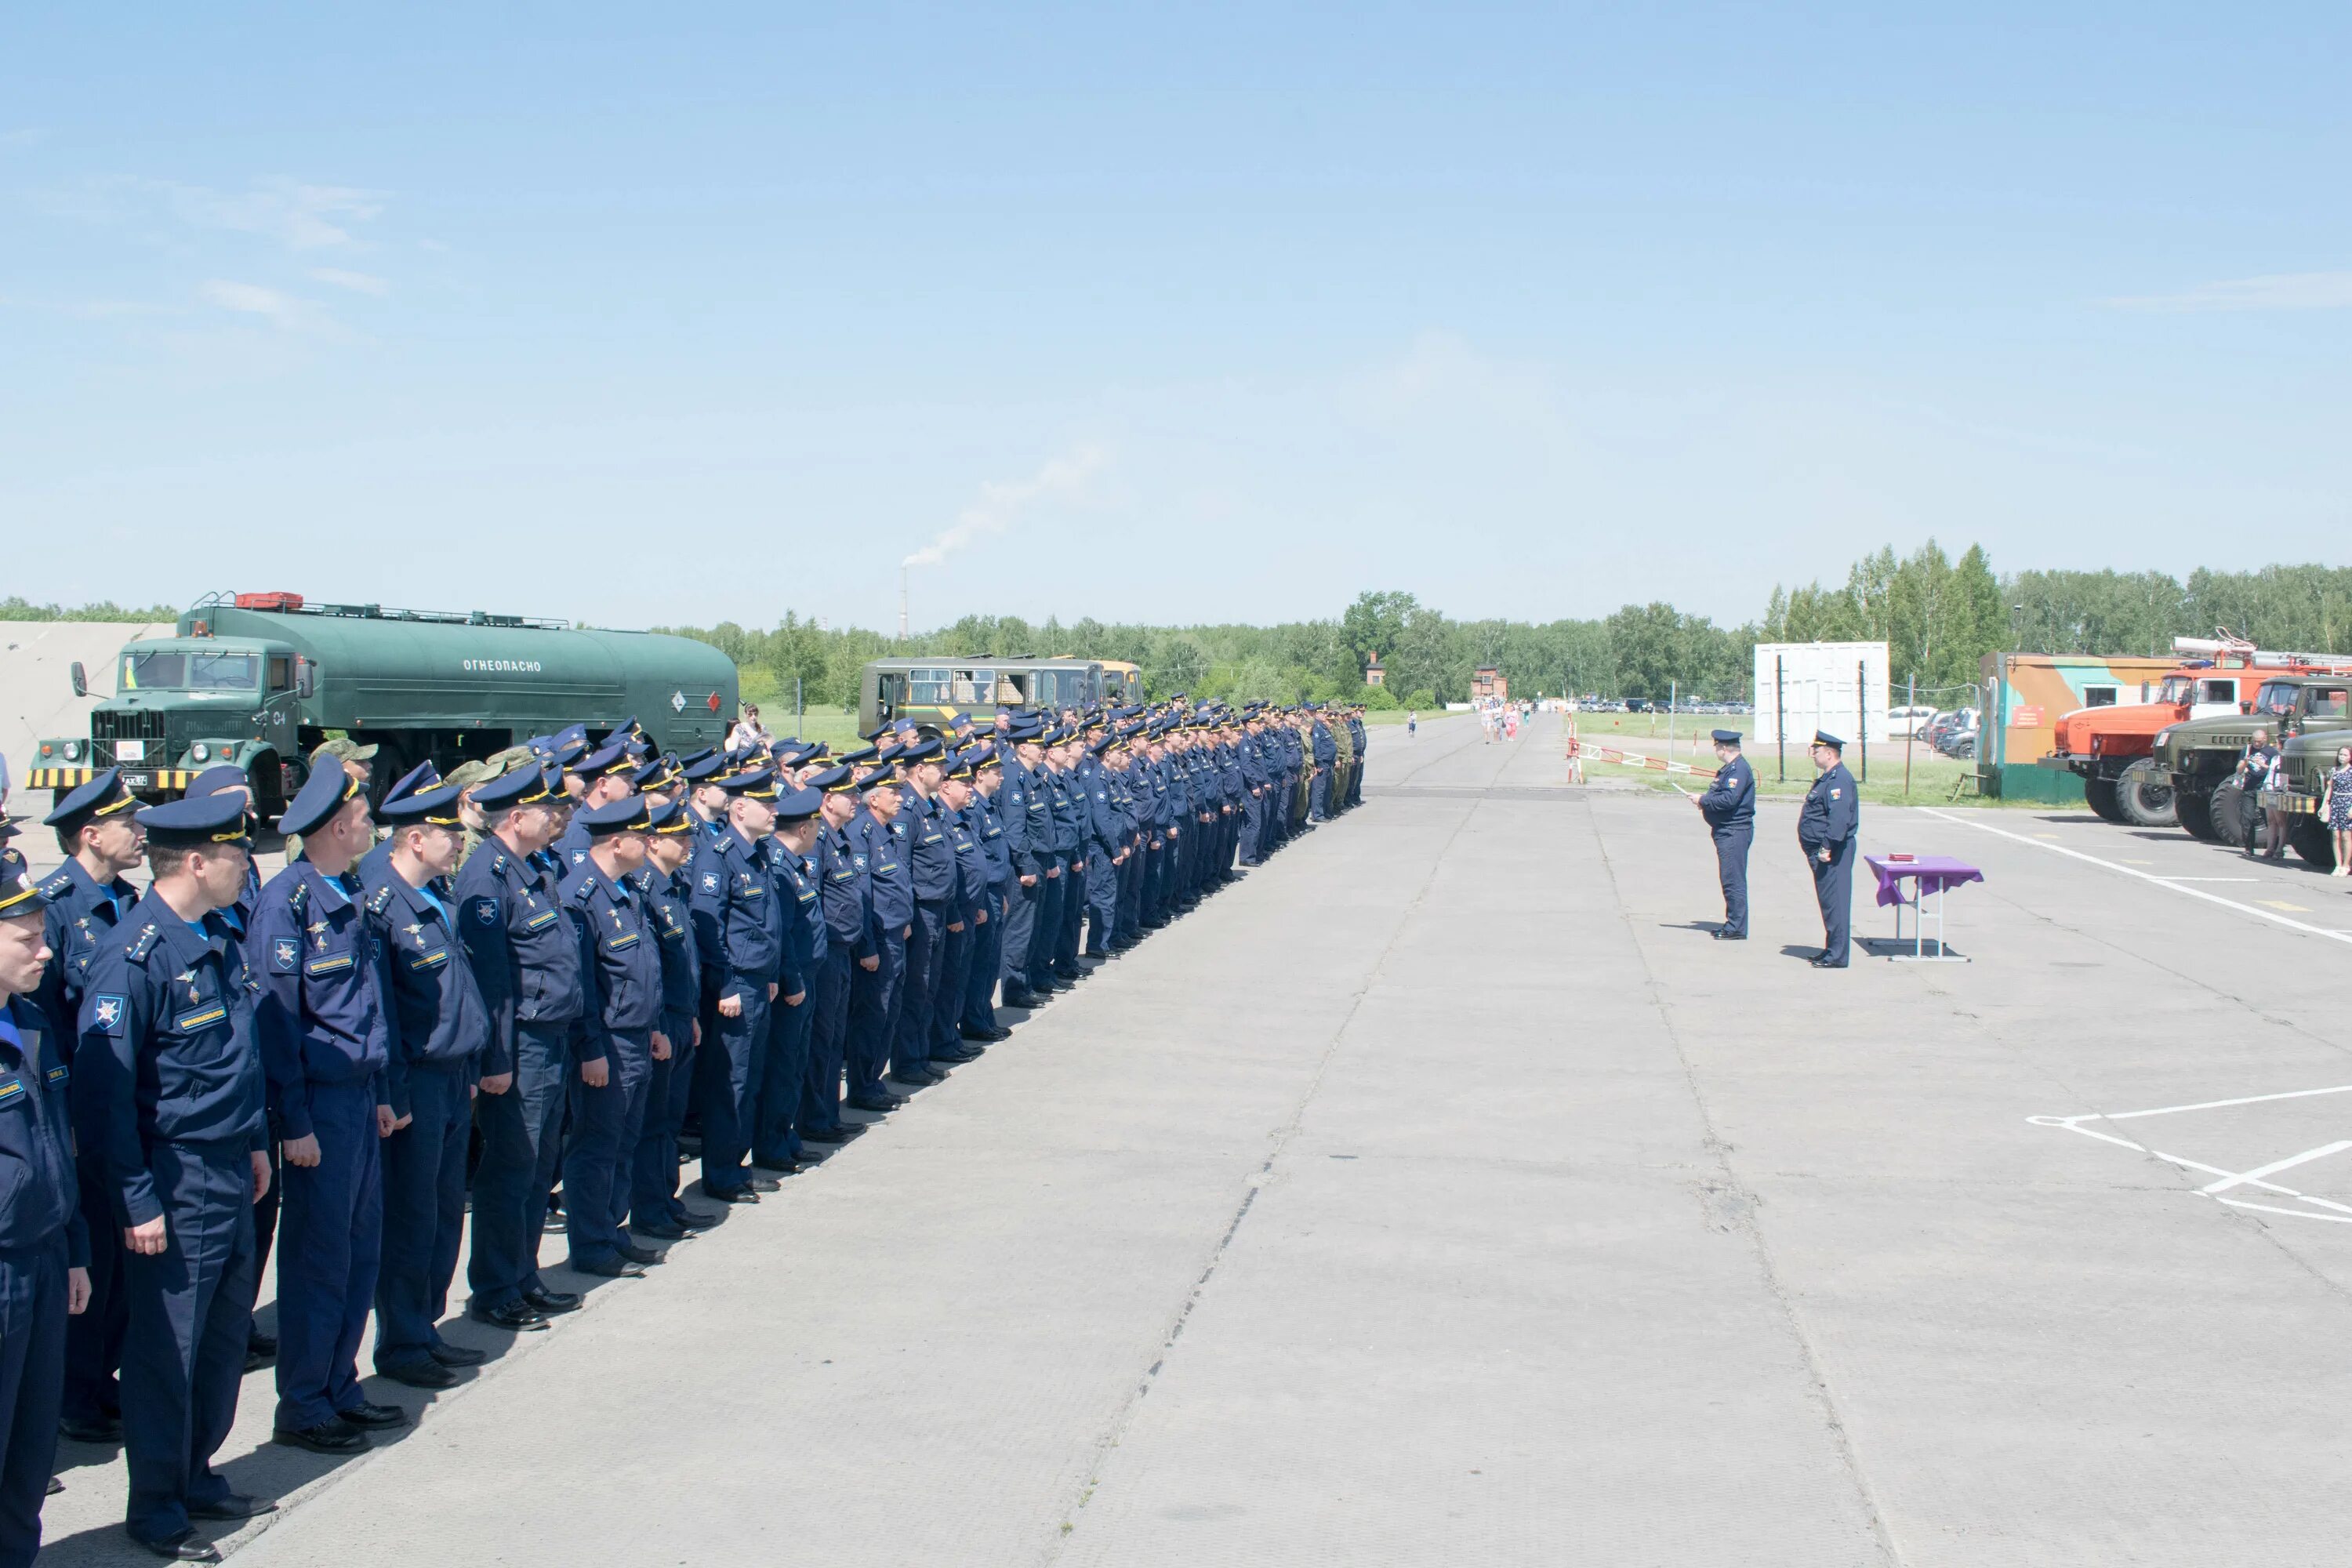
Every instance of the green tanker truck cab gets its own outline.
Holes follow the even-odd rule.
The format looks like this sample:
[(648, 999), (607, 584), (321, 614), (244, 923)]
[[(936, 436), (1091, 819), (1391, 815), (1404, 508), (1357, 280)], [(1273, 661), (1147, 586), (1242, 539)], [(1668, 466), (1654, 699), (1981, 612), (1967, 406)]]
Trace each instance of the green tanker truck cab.
[(110, 766), (122, 768), (127, 786), (150, 802), (175, 798), (201, 770), (226, 761), (249, 773), (261, 811), (273, 815), (302, 784), (310, 751), (334, 732), (379, 747), (373, 777), (378, 789), (428, 758), (443, 771), (578, 722), (599, 735), (635, 717), (657, 747), (683, 752), (719, 743), (739, 708), (735, 666), (722, 652), (689, 639), (636, 632), (593, 630), (511, 616), (404, 611), (372, 605), (308, 606), (289, 594), (202, 599), (181, 617), (173, 638), (131, 644), (119, 654), (114, 693), (92, 711), (89, 735), (42, 739), (27, 786), (67, 791)]
[(2290, 747), (2300, 737), (2320, 738), (2352, 727), (2352, 681), (2341, 673), (2268, 677), (2263, 680), (2248, 713), (2185, 721), (2167, 727), (2156, 735), (2153, 749), (2154, 767), (2171, 780), (2180, 826), (2200, 839), (2238, 845), (2243, 838), (2241, 792), (2233, 775), (2256, 727), (2267, 728), (2273, 742)]
[(2335, 866), (2333, 836), (2317, 814), (2339, 748), (2352, 744), (2352, 722), (2345, 728), (2327, 730), (2314, 728), (2298, 734), (2282, 747), (2281, 787), (2261, 793), (2260, 803), (2264, 808), (2285, 813), (2287, 841), (2304, 860), (2327, 870)]

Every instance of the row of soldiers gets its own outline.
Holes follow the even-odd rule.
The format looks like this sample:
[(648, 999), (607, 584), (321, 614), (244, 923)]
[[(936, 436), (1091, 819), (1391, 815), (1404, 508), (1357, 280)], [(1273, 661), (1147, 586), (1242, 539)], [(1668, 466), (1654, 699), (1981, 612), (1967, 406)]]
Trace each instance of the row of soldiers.
[[(538, 1243), (558, 1205), (576, 1271), (634, 1279), (720, 1215), (688, 1201), (680, 1164), (698, 1152), (703, 1200), (756, 1205), (811, 1154), (853, 1139), (914, 1093), (1008, 1036), (997, 1005), (1034, 1009), (1176, 917), (1360, 796), (1364, 731), (1354, 712), (1178, 703), (1051, 714), (999, 710), (987, 734), (967, 715), (935, 731), (900, 722), (844, 754), (788, 741), (738, 753), (657, 754), (633, 720), (592, 743), (583, 727), (439, 773), (422, 764), (370, 803), (371, 748), (331, 741), (279, 819), (289, 864), (265, 886), (254, 868), (251, 790), (234, 767), (202, 773), (181, 801), (142, 809), (110, 771), (61, 799), (47, 819), (68, 859), (44, 882), (0, 869), (0, 1156), (28, 1173), (0, 1191), (0, 1568), (33, 1560), (57, 1436), (125, 1446), (131, 1539), (171, 1560), (215, 1560), (195, 1521), (246, 1520), (277, 1505), (236, 1491), (210, 1466), (233, 1421), (242, 1373), (276, 1357), (275, 1440), (341, 1456), (410, 1416), (366, 1395), (356, 1361), (371, 1310), (378, 1375), (436, 1390), (486, 1355), (441, 1335), (471, 1196), (467, 1317), (507, 1332), (540, 1331), (583, 1302), (541, 1275)], [(260, 1334), (251, 1310), (275, 1239), (278, 1334)], [(153, 879), (142, 896), (127, 879), (143, 858)]]

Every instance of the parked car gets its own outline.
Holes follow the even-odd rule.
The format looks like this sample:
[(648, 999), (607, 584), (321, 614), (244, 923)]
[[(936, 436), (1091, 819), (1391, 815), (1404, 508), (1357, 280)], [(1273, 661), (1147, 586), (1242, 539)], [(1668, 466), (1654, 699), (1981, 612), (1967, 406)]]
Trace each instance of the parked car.
[(1915, 736), (1937, 715), (1937, 710), (1930, 705), (1892, 707), (1888, 711), (1886, 735), (1891, 739), (1904, 739)]

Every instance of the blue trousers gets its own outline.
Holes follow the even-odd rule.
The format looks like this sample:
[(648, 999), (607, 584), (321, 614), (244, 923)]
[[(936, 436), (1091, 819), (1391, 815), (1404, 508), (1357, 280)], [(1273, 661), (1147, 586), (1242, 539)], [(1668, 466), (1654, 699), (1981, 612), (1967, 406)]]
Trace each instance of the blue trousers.
[(1059, 938), (1053, 952), (1053, 965), (1055, 972), (1075, 979), (1083, 973), (1077, 965), (1082, 925), (1087, 906), (1087, 879), (1090, 873), (1078, 868), (1082, 857), (1075, 854), (1064, 861), (1060, 879), (1064, 886)]
[(1745, 936), (1748, 927), (1747, 863), (1752, 841), (1752, 828), (1719, 830), (1713, 837), (1718, 861), (1718, 874), (1726, 908), (1725, 931)]
[(853, 964), (846, 1043), (847, 1099), (872, 1100), (885, 1094), (882, 1079), (887, 1064), (905, 944), (896, 926), (881, 931), (877, 938), (877, 968), (869, 972), (861, 965)]
[(892, 1073), (904, 1078), (926, 1070), (929, 1051), (929, 1032), (945, 921), (943, 903), (918, 900), (909, 934), (906, 940), (898, 1016), (892, 1036), (890, 1060)]
[(466, 1201), (466, 1161), (472, 1125), (470, 1089), (478, 1071), (470, 1062), (410, 1066), (406, 1072), (411, 1123), (383, 1142), (383, 1236), (375, 1302), (377, 1321), (373, 1361), (378, 1371), (426, 1358), (440, 1340), (435, 1326), (444, 1314), (459, 1250)]
[[(1025, 946), (1024, 983), (1032, 992), (1043, 992), (1053, 972), (1055, 951), (1059, 936), (1067, 876), (1061, 873), (1059, 857), (1041, 857), (1030, 931)], [(1055, 875), (1045, 874), (1051, 868)]]
[(739, 1191), (750, 1180), (745, 1163), (749, 1155), (764, 1059), (771, 1004), (765, 980), (747, 980), (731, 984), (729, 989), (741, 998), (740, 1013), (735, 1018), (719, 1015), (715, 1051), (706, 1038), (702, 1079), (701, 1121), (703, 1146), (702, 1178), (706, 1190), (715, 1194)]
[(855, 961), (850, 948), (832, 942), (811, 984), (809, 1005), (813, 1010), (809, 1059), (797, 1115), (801, 1135), (811, 1138), (838, 1132), (845, 1058), (847, 1020)]
[(1324, 821), (1328, 815), (1331, 772), (1327, 768), (1315, 773), (1310, 787), (1309, 814), (1311, 821)]
[(313, 1167), (288, 1163), (278, 1272), (280, 1350), (277, 1365), (278, 1427), (299, 1430), (323, 1423), (365, 1400), (358, 1383), (357, 1351), (378, 1279), (383, 1217), (382, 1166), (374, 1091), (368, 1082), (310, 1086), (307, 1090), (321, 1158)]
[[(189, 1528), (188, 1504), (217, 1502), (233, 1491), (228, 1480), (212, 1471), (210, 1461), (231, 1431), (256, 1294), (251, 1152), (235, 1140), (203, 1145), (156, 1144), (148, 1149), (148, 1168), (166, 1220), (167, 1247), (161, 1255), (125, 1254), (123, 1285), (130, 1312), (121, 1373), (125, 1456), (130, 1479), (125, 1526), (141, 1540), (160, 1542)], [(287, 1342), (287, 1310), (281, 1306), (281, 1353)]]
[(1825, 931), (1824, 957), (1832, 966), (1846, 966), (1849, 959), (1853, 867), (1855, 857), (1857, 839), (1851, 836), (1837, 847), (1832, 859), (1824, 865), (1813, 851), (1808, 853), (1808, 864), (1814, 879), (1816, 894)]
[(813, 1027), (816, 1014), (813, 985), (803, 977), (804, 993), (799, 1006), (787, 1005), (783, 988), (771, 1006), (766, 1048), (753, 1123), (751, 1152), (753, 1159), (778, 1165), (795, 1163), (803, 1152), (797, 1130), (803, 1096), (806, 1092)]
[(610, 1030), (606, 1037), (606, 1083), (601, 1087), (588, 1086), (574, 1068), (568, 1083), (571, 1122), (562, 1167), (566, 1234), (572, 1261), (611, 1258), (626, 1240), (622, 1229), (628, 1218), (635, 1150), (643, 1126), (651, 1076), (650, 1031)]
[(1244, 859), (1254, 860), (1262, 858), (1265, 812), (1262, 795), (1255, 791), (1243, 795), (1239, 840)]
[(1044, 879), (1040, 875), (1030, 887), (1020, 886), (1017, 874), (1004, 890), (1003, 928), (999, 939), (999, 975), (1009, 988), (1018, 991), (1030, 985), (1030, 953)]
[(1097, 847), (1088, 857), (1084, 875), (1087, 896), (1087, 916), (1090, 925), (1086, 934), (1085, 952), (1093, 956), (1108, 956), (1116, 918), (1119, 868), (1113, 865), (1111, 853)]
[(961, 922), (965, 928), (961, 931), (943, 931), (937, 982), (934, 988), (928, 1042), (930, 1056), (941, 1057), (960, 1042), (965, 993), (978, 943), (978, 931), (968, 914)]
[[(994, 996), (1003, 961), (1003, 942), (1011, 912), (1006, 889), (992, 888), (985, 899), (989, 922), (978, 929), (959, 1014), (961, 1024), (983, 1032), (995, 1028)], [(1017, 883), (1013, 883), (1009, 891), (1018, 893)]]
[(1129, 847), (1126, 861), (1118, 868), (1118, 894), (1114, 928), (1114, 943), (1123, 943), (1136, 939), (1140, 915), (1140, 898), (1145, 865), (1145, 850), (1139, 841)]
[(43, 1246), (0, 1254), (0, 1568), (31, 1568), (40, 1544), (40, 1515), (53, 1468), (62, 1392), (67, 1327), (67, 1242), (62, 1233)]
[(637, 1225), (674, 1223), (686, 1207), (678, 1199), (678, 1141), (690, 1101), (697, 1049), (694, 1041), (697, 1018), (685, 1014), (665, 1014), (660, 1027), (671, 1046), (669, 1058), (649, 1062), (645, 1113), (632, 1161), (630, 1221)]
[(117, 1374), (121, 1363), (129, 1309), (122, 1284), (125, 1250), (110, 1198), (90, 1156), (77, 1163), (80, 1206), (89, 1236), (91, 1298), (84, 1313), (66, 1320), (62, 1415), (75, 1420), (92, 1421), (121, 1414), (121, 1395)]
[(513, 1083), (505, 1093), (481, 1095), (478, 1110), (484, 1144), (473, 1187), (473, 1231), (467, 1274), (471, 1294), (486, 1307), (512, 1303), (527, 1290), (543, 1288), (538, 1273), (538, 1245), (560, 1156), (569, 1076), (573, 1070), (569, 1042), (571, 1023), (515, 1025)]

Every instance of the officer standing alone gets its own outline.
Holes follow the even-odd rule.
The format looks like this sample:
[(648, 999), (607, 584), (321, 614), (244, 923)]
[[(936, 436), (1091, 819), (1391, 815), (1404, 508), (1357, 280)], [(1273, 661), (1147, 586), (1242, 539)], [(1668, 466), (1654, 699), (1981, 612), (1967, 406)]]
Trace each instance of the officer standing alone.
[(1717, 940), (1745, 940), (1748, 934), (1747, 861), (1752, 843), (1755, 784), (1752, 770), (1740, 753), (1741, 732), (1719, 729), (1711, 731), (1719, 767), (1707, 791), (1695, 798), (1698, 808), (1709, 826), (1716, 850), (1726, 912), (1724, 922), (1713, 933)]
[(1818, 730), (1811, 747), (1811, 758), (1821, 773), (1806, 795), (1799, 823), (1799, 837), (1813, 878), (1825, 932), (1823, 952), (1810, 962), (1817, 968), (1848, 967), (1853, 868), (1858, 839), (1858, 800), (1853, 778), (1842, 763), (1843, 740)]

